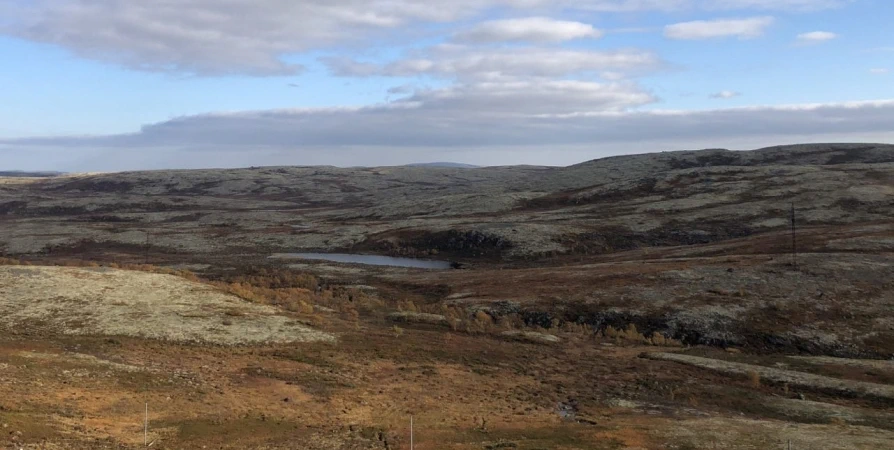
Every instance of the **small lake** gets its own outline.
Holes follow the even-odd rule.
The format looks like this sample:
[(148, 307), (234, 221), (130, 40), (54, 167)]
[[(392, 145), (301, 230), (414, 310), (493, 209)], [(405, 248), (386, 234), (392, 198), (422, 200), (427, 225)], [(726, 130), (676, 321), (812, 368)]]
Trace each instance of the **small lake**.
[(410, 258), (404, 258), (375, 255), (347, 254), (331, 253), (286, 253), (270, 256), (274, 258), (301, 259), (312, 260), (321, 260), (334, 262), (380, 266), (387, 266), (413, 268), (428, 269), (450, 269), (453, 267), (451, 262), (447, 261), (429, 260)]

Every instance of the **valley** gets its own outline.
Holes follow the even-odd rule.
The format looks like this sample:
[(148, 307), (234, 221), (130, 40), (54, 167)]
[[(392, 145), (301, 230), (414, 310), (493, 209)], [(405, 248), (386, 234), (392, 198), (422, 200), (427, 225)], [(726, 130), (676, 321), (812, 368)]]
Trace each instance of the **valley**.
[[(0, 178), (0, 441), (14, 448), (146, 448), (188, 448), (327, 449), (409, 449), (409, 421), (413, 416), (415, 449), (801, 449), (894, 449), (894, 366), (894, 146), (877, 144), (807, 144), (747, 151), (706, 150), (612, 157), (568, 167), (279, 167)], [(149, 434), (144, 436), (144, 407), (149, 403)]]

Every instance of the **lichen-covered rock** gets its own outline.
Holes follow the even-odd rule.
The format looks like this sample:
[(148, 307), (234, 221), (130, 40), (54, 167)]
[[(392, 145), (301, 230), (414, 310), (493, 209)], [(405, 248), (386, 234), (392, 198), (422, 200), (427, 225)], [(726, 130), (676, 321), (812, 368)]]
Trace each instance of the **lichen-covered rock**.
[(524, 331), (512, 330), (501, 333), (501, 336), (515, 340), (544, 344), (555, 344), (561, 342), (560, 338), (554, 335), (544, 333), (529, 331)]

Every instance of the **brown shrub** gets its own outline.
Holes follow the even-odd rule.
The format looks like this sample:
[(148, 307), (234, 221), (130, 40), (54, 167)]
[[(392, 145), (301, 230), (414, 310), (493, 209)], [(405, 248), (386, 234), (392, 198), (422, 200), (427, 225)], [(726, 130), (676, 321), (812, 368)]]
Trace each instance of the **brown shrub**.
[(298, 302), (298, 307), (296, 311), (297, 312), (301, 314), (304, 314), (309, 315), (314, 313), (314, 307), (311, 305), (305, 302), (301, 301)]
[(761, 386), (761, 377), (759, 373), (755, 371), (749, 371), (747, 374), (748, 380), (750, 385), (754, 388), (760, 388)]
[(474, 318), (474, 327), (473, 331), (478, 332), (485, 333), (493, 326), (494, 322), (493, 318), (489, 314), (484, 311), (479, 310), (475, 313)]
[(319, 286), (319, 280), (314, 276), (310, 274), (284, 269), (261, 267), (262, 268), (251, 267), (243, 269), (244, 273), (227, 277), (225, 281), (232, 283), (245, 283), (259, 287), (272, 289), (293, 288), (301, 288), (311, 290), (316, 290)]
[(573, 322), (566, 322), (562, 327), (562, 331), (567, 333), (587, 336), (592, 334), (592, 329), (589, 325), (581, 323)]
[(181, 277), (190, 281), (196, 282), (200, 282), (201, 280), (196, 274), (188, 270), (179, 270), (181, 271), (177, 271), (174, 275)]
[(645, 340), (644, 335), (640, 334), (635, 324), (630, 323), (625, 330), (621, 332), (621, 335), (624, 339), (634, 341), (641, 341)]
[(308, 321), (310, 325), (316, 328), (322, 327), (328, 324), (328, 322), (325, 318), (318, 314), (314, 314), (309, 317)]
[(848, 424), (846, 420), (840, 417), (834, 416), (829, 418), (828, 423), (831, 425), (835, 426), (844, 427), (848, 426)]
[(355, 323), (359, 322), (360, 316), (358, 311), (354, 306), (346, 305), (341, 308), (342, 313), (348, 321)]
[(651, 336), (648, 340), (651, 344), (657, 346), (678, 347), (682, 346), (681, 341), (671, 338), (667, 337), (660, 333), (656, 331)]
[(304, 315), (309, 315), (314, 313), (314, 307), (310, 304), (304, 301), (300, 300), (292, 300), (286, 302), (279, 305), (286, 310), (289, 311)]

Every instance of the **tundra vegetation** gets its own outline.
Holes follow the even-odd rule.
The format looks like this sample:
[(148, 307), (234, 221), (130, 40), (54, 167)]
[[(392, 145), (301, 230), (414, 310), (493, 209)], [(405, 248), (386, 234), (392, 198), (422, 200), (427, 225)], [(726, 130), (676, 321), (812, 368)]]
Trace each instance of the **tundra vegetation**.
[[(294, 167), (0, 178), (0, 440), (11, 448), (144, 448), (144, 413), (149, 404), (148, 440), (154, 448), (409, 449), (409, 420), (414, 417), (416, 449), (787, 449), (894, 449), (894, 285), (894, 146), (866, 144), (815, 144), (737, 152), (714, 150), (614, 157), (563, 168), (535, 167), (466, 168), (414, 167), (364, 168)], [(338, 252), (441, 259), (455, 263), (452, 271), (369, 266), (268, 256), (296, 252)], [(794, 255), (790, 214), (794, 205), (796, 230)]]

